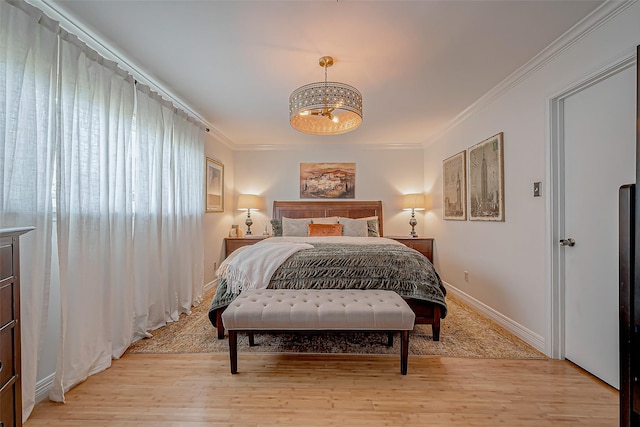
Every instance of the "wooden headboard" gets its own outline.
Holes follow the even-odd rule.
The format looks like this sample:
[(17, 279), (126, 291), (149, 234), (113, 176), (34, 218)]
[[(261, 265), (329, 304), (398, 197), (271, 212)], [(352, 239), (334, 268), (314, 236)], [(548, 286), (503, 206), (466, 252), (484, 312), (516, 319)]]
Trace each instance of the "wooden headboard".
[(312, 218), (338, 216), (355, 219), (373, 216), (378, 216), (380, 236), (384, 236), (383, 231), (382, 201), (274, 201), (273, 206), (273, 219), (282, 219), (282, 217), (293, 218)]

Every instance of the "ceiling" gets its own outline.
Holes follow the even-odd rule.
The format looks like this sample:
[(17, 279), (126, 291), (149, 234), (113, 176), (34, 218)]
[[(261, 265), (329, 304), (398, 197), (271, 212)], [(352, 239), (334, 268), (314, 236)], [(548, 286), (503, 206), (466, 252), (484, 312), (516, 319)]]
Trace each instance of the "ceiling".
[[(523, 65), (600, 5), (602, 1), (579, 0), (439, 1), (313, 1), (198, 1), (176, 0), (115, 1), (93, 0), (78, 1), (48, 0), (49, 4), (109, 44), (133, 65), (198, 114), (232, 148), (241, 150), (263, 146), (299, 145), (322, 143), (404, 145), (424, 144), (440, 132), (468, 107)], [(324, 79), (324, 72), (317, 62), (324, 55), (332, 55), (336, 62), (328, 71), (329, 80), (340, 81), (356, 87), (363, 95), (363, 124), (354, 132), (333, 136), (306, 135), (293, 130), (288, 124), (288, 96), (299, 86)]]

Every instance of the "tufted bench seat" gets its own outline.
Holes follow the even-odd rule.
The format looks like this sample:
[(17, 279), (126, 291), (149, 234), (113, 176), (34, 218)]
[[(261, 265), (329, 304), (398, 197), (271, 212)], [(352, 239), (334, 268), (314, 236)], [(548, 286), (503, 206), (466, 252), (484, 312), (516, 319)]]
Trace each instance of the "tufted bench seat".
[(249, 332), (250, 345), (253, 345), (253, 332), (260, 331), (279, 332), (302, 331), (385, 331), (389, 333), (389, 345), (392, 345), (393, 332), (399, 331), (401, 335), (401, 373), (406, 376), (408, 363), (408, 351), (409, 331), (414, 329), (415, 315), (403, 298), (393, 291), (377, 290), (289, 290), (265, 289), (261, 290), (244, 291), (227, 307), (222, 315), (222, 321), (229, 334), (229, 343), (232, 375), (237, 373), (237, 332)]

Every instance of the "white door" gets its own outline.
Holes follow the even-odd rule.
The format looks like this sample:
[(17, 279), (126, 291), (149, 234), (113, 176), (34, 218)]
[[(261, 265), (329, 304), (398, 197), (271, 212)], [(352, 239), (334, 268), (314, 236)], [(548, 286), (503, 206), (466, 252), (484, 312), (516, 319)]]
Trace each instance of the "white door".
[(563, 246), (565, 258), (565, 344), (565, 358), (573, 362), (613, 386), (619, 389), (618, 277), (618, 190), (621, 185), (635, 182), (635, 68), (631, 67), (564, 99), (565, 189), (565, 239), (575, 238), (575, 246)]

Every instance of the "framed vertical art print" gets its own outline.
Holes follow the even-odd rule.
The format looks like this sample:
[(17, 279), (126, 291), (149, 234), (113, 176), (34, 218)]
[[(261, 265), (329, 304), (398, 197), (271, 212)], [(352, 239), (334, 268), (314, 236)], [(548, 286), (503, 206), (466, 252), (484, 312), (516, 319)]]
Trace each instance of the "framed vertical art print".
[(466, 207), (466, 152), (463, 151), (448, 158), (443, 161), (443, 219), (448, 220), (466, 220), (467, 216)]
[(504, 160), (503, 133), (499, 133), (473, 146), (468, 149), (469, 171), (469, 220), (476, 221), (505, 221), (504, 202)]
[(205, 192), (205, 212), (224, 212), (224, 166), (222, 163), (207, 157), (206, 159)]

